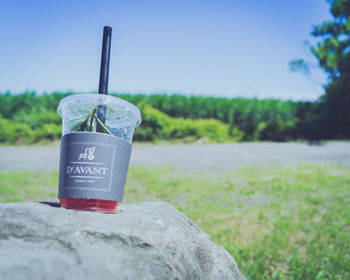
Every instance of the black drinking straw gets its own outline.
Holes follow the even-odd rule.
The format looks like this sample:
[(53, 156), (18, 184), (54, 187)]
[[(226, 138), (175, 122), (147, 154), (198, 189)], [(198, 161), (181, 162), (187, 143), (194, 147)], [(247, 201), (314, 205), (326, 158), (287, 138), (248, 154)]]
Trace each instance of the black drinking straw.
[[(103, 35), (102, 49), (101, 60), (100, 72), (99, 85), (99, 89), (98, 93), (101, 94), (108, 94), (108, 89), (109, 67), (110, 58), (111, 46), (111, 42), (112, 28), (108, 26), (104, 26)], [(105, 123), (106, 117), (106, 107), (104, 106), (98, 106), (97, 115), (100, 120), (104, 123)]]

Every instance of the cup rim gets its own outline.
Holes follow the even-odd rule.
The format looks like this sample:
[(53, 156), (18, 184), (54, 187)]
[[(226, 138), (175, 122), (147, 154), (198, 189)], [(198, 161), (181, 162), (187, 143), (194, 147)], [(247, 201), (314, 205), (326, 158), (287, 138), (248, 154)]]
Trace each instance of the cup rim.
[(114, 103), (120, 105), (126, 109), (132, 111), (133, 115), (136, 117), (135, 121), (130, 121), (123, 124), (124, 125), (127, 123), (131, 123), (136, 127), (140, 125), (141, 123), (141, 115), (140, 111), (136, 106), (129, 102), (118, 97), (117, 97), (110, 95), (91, 93), (75, 93), (65, 97), (60, 101), (58, 106), (57, 108), (57, 112), (63, 119), (66, 118), (62, 116), (62, 111), (65, 105), (66, 104), (75, 100), (78, 99), (84, 98), (85, 97), (88, 101), (88, 99), (92, 99), (93, 103), (99, 105), (104, 105), (109, 106)]

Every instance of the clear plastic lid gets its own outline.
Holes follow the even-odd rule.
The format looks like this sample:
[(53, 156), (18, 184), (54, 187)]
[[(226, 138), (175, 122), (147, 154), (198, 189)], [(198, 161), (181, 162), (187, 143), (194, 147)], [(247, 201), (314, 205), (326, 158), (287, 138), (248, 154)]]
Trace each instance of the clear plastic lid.
[[(74, 127), (89, 116), (97, 109), (99, 113), (99, 116), (104, 119), (104, 124), (112, 134), (128, 141), (131, 142), (135, 127), (141, 124), (141, 115), (139, 109), (132, 104), (122, 99), (113, 96), (100, 94), (74, 94), (69, 96), (68, 96), (61, 100), (57, 109), (58, 114), (62, 117), (63, 129), (62, 133), (63, 135), (74, 132)], [(103, 110), (98, 110), (99, 108), (103, 108)]]
[(106, 108), (106, 113), (105, 118), (107, 122), (115, 127), (131, 126), (137, 127), (141, 122), (141, 116), (140, 112), (137, 107), (130, 103), (122, 99), (113, 96), (100, 94), (75, 94), (68, 96), (61, 100), (57, 109), (60, 116), (65, 119), (68, 120), (86, 116), (86, 115), (90, 114), (93, 109), (99, 106), (102, 106)]

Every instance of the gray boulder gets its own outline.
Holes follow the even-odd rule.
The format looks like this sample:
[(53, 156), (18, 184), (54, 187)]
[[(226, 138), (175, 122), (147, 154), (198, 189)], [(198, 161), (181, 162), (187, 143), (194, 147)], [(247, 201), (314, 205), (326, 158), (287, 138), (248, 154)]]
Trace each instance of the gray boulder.
[(211, 242), (207, 234), (194, 225), (185, 215), (175, 209), (169, 204), (161, 202), (146, 202), (138, 204), (118, 206), (118, 214), (104, 214), (100, 213), (68, 210), (39, 203), (0, 203), (0, 279), (50, 279), (80, 279), (167, 279), (246, 279), (241, 274), (233, 258), (222, 248), (217, 246)]

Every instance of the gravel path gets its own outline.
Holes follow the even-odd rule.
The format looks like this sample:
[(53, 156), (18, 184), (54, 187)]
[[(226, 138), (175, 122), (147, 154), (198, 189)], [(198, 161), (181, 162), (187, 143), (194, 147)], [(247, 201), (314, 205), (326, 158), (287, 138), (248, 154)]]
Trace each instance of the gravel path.
[[(251, 165), (270, 164), (274, 164), (311, 163), (321, 164), (331, 162), (350, 166), (350, 142), (330, 142), (324, 145), (310, 145), (302, 143), (248, 143), (226, 144), (201, 144), (167, 145), (136, 144), (133, 148), (130, 166), (160, 167), (165, 166), (172, 166), (182, 171), (215, 171), (236, 168)], [(58, 169), (59, 157), (59, 145), (53, 146), (4, 146), (0, 147), (0, 171), (19, 170), (53, 170)]]

